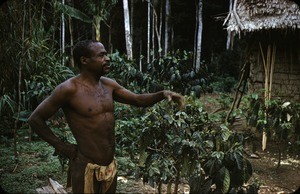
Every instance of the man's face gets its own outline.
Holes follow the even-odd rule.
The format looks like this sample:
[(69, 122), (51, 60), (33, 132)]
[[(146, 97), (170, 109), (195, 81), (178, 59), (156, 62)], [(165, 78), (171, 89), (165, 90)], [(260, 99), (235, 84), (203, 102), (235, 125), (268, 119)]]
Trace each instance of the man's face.
[(108, 73), (110, 69), (110, 60), (108, 56), (107, 57), (107, 52), (104, 47), (100, 42), (96, 42), (98, 43), (92, 43), (90, 46), (90, 48), (91, 56), (86, 58), (86, 68), (90, 71), (92, 71), (101, 75), (104, 75)]

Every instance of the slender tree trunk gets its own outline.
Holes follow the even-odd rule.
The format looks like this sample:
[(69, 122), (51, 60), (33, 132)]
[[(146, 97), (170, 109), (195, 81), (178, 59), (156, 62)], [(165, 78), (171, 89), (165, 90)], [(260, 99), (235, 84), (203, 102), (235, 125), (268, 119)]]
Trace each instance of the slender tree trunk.
[[(159, 33), (158, 24), (157, 18), (158, 18), (157, 14), (155, 10), (155, 8), (153, 8), (153, 30), (156, 30), (155, 31), (157, 37), (158, 49), (158, 53), (159, 57), (161, 57), (161, 53), (162, 49), (161, 44), (161, 34)], [(155, 42), (154, 31), (153, 32), (153, 45), (155, 45)], [(153, 53), (155, 48), (156, 47), (153, 47)], [(154, 61), (154, 58), (153, 59)]]
[(113, 48), (114, 50), (112, 42), (112, 34), (113, 22), (116, 15), (118, 15), (118, 12), (115, 12), (113, 16), (112, 15), (108, 28), (109, 26), (109, 36), (108, 40), (109, 38), (108, 42), (109, 46), (109, 50), (112, 55), (113, 52)]
[(152, 26), (151, 31), (153, 32), (151, 32), (152, 48), (152, 61), (154, 61), (155, 57), (155, 24), (156, 26), (155, 22), (155, 18), (154, 11), (155, 13), (155, 8), (156, 7), (152, 6)]
[(199, 11), (197, 7), (197, 3), (196, 2), (198, 0), (195, 0), (196, 8), (196, 12), (195, 23), (194, 40), (194, 44), (193, 47), (194, 51), (193, 58), (193, 66), (195, 69), (196, 65), (196, 60), (197, 44), (197, 39), (198, 25), (198, 21), (199, 19), (198, 14), (199, 16), (198, 11)]
[(202, 19), (202, 0), (198, 0), (197, 13), (198, 22), (197, 27), (197, 35), (196, 52), (194, 54), (196, 55), (195, 60), (195, 69), (197, 73), (200, 69), (201, 57), (201, 53), (202, 37), (202, 26), (203, 28)]
[(134, 40), (133, 39), (134, 32), (133, 28), (134, 24), (133, 26), (134, 14), (133, 16), (134, 10), (134, 0), (130, 0), (130, 31), (131, 33), (132, 45)]
[(70, 51), (70, 58), (69, 65), (70, 67), (74, 67), (73, 51), (74, 44), (73, 35), (73, 28), (72, 23), (72, 19), (69, 15), (68, 20), (69, 27), (70, 39), (70, 48), (71, 46)]
[(170, 29), (171, 31), (171, 35), (170, 46), (171, 44), (169, 51), (171, 51), (171, 53), (173, 53), (174, 43), (174, 30), (173, 25)]
[[(53, 19), (57, 17), (56, 16), (57, 11), (58, 10), (54, 9), (52, 15), (53, 21), (53, 25), (54, 29), (56, 29), (56, 25), (57, 25), (56, 19)], [(55, 30), (53, 30), (52, 36), (51, 47), (53, 48), (54, 47), (55, 39)], [(53, 1), (51, 5), (53, 8), (55, 7), (55, 3), (57, 2)]]
[(168, 0), (166, 0), (165, 9), (166, 16), (165, 17), (165, 25), (164, 42), (164, 55), (166, 55), (169, 50), (169, 37), (170, 29), (169, 25), (170, 17), (171, 10), (170, 1)]
[(93, 25), (95, 32), (95, 38), (97, 41), (101, 41), (101, 18), (98, 16), (94, 15), (93, 18)]
[[(61, 51), (62, 61), (62, 65), (64, 65), (64, 61), (65, 47), (65, 21), (64, 14), (62, 11), (61, 18)], [(65, 3), (65, 2), (66, 1), (62, 0), (62, 5), (66, 4)]]
[(124, 17), (125, 31), (126, 51), (127, 49), (127, 58), (130, 60), (132, 60), (133, 57), (132, 52), (132, 39), (130, 29), (129, 11), (128, 6), (128, 0), (123, 0)]
[(140, 46), (139, 59), (139, 69), (142, 73), (142, 40), (140, 40)]
[[(69, 15), (68, 17), (68, 24), (69, 28), (70, 40), (70, 58), (69, 65), (70, 67), (74, 67), (73, 51), (74, 42), (73, 37), (73, 24), (72, 19)], [(74, 2), (73, 1), (70, 1), (72, 8), (74, 4)]]
[(150, 0), (148, 0), (147, 13), (147, 63), (150, 63), (150, 39), (151, 33), (150, 35), (151, 21), (151, 4)]
[[(161, 0), (160, 7), (159, 22), (159, 34), (161, 35), (162, 34), (163, 22), (163, 14), (164, 0)], [(162, 36), (161, 41), (163, 41), (163, 37)], [(164, 54), (162, 49), (162, 51), (163, 56)]]
[(112, 55), (113, 51), (112, 38), (111, 39), (112, 35), (112, 29), (113, 17), (110, 21), (109, 32), (109, 44), (108, 42), (109, 46), (109, 50)]
[[(26, 1), (24, 1), (23, 6), (23, 11), (22, 30), (22, 48), (20, 60), (18, 70), (18, 85), (17, 98), (16, 98), (18, 102), (17, 105), (17, 115), (14, 124), (14, 128), (13, 132), (14, 136), (14, 155), (15, 163), (18, 164), (19, 161), (18, 160), (17, 141), (17, 134), (19, 119), (21, 108), (21, 93), (22, 75), (22, 63), (24, 62), (23, 58), (24, 60), (23, 56), (25, 56), (25, 44), (24, 46), (25, 34), (26, 30), (25, 29), (26, 11)], [(31, 6), (29, 3), (29, 7)], [(16, 169), (17, 166), (14, 168)]]

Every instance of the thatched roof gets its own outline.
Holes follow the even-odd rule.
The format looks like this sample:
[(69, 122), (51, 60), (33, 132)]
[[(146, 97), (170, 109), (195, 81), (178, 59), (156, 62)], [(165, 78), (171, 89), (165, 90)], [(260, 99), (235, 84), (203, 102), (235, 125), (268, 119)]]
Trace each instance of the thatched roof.
[(227, 30), (233, 32), (248, 32), (261, 30), (278, 29), (289, 29), (287, 28), (295, 29), (300, 29), (300, 10), (298, 5), (294, 1), (290, 0), (235, 0), (233, 7), (229, 14), (225, 20), (224, 24), (227, 26)]

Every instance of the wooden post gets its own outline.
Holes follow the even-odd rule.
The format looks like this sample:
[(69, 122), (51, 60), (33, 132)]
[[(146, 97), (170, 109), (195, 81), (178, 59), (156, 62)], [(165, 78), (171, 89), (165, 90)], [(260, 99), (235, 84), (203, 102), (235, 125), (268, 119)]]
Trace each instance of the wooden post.
[[(262, 59), (264, 67), (265, 75), (265, 87), (264, 98), (266, 109), (268, 109), (267, 101), (271, 100), (271, 95), (273, 78), (275, 62), (276, 54), (276, 46), (273, 42), (273, 46), (269, 44), (267, 48), (267, 53), (266, 60), (264, 54), (261, 44), (262, 43), (259, 43)], [(266, 131), (263, 131), (262, 142), (262, 150), (265, 150), (266, 148), (267, 139), (267, 135)], [(266, 119), (268, 117), (267, 113), (265, 112)]]

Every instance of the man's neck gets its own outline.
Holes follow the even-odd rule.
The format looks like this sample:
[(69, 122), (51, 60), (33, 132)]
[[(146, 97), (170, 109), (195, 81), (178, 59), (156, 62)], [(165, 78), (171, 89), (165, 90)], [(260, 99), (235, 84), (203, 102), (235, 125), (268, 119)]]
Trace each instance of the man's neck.
[(85, 72), (81, 72), (79, 76), (82, 81), (90, 85), (98, 85), (101, 77), (101, 75), (97, 75)]

